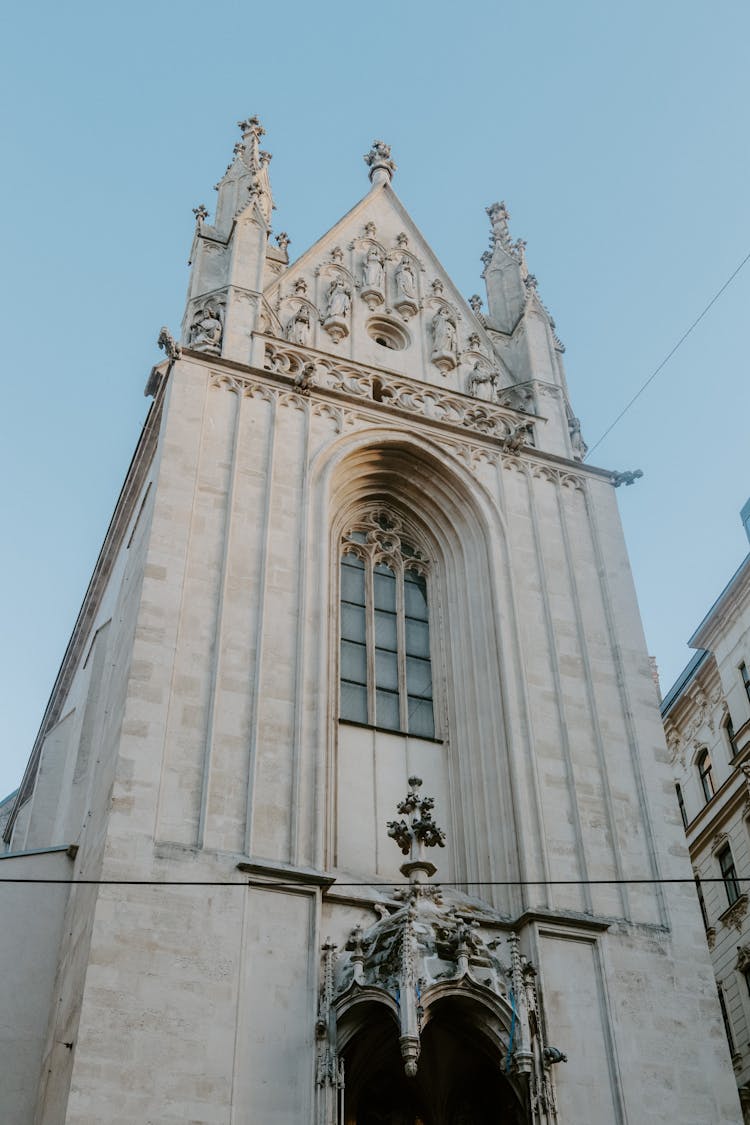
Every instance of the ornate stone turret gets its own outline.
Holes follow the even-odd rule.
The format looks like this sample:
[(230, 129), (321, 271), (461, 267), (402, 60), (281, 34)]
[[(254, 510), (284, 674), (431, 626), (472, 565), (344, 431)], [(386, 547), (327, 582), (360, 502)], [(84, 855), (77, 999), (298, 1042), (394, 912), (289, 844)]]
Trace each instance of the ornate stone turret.
[(495, 347), (515, 381), (514, 392), (520, 405), (546, 418), (545, 447), (553, 452), (581, 461), (585, 455), (586, 447), (580, 431), (580, 423), (570, 406), (562, 357), (564, 347), (556, 335), (554, 321), (539, 297), (536, 277), (529, 272), (526, 260), (526, 242), (521, 239), (512, 242), (509, 227), (509, 212), (504, 202), (491, 204), (486, 210), (491, 223), (490, 248), (482, 256), (489, 309), (486, 324), (492, 335)]
[(445, 834), (433, 818), (434, 798), (420, 796), (421, 779), (410, 776), (407, 796), (396, 806), (402, 818), (388, 822), (388, 834), (408, 859), (399, 868), (410, 884), (395, 891), (394, 900), (378, 905), (379, 921), (365, 931), (360, 924), (352, 930), (341, 953), (329, 938), (323, 946), (322, 982), (317, 1030), (318, 1046), (317, 1092), (319, 1125), (334, 1125), (335, 1092), (344, 1085), (343, 1061), (339, 1054), (340, 1021), (352, 1019), (358, 1004), (381, 1004), (391, 1011), (398, 1026), (398, 1041), (406, 1077), (417, 1076), (423, 1031), (432, 1016), (433, 1006), (455, 999), (486, 1011), (503, 1036), (495, 1045), (499, 1062), (514, 1081), (530, 1085), (535, 1122), (551, 1125), (557, 1119), (547, 1051), (559, 1062), (565, 1056), (545, 1043), (534, 968), (521, 954), (517, 934), (509, 933), (509, 962), (501, 961), (497, 951), (504, 941), (499, 925), (457, 891), (444, 891), (429, 882), (438, 869), (426, 855), (427, 849), (445, 846)]
[(194, 209), (196, 227), (191, 256), (192, 271), (183, 329), (183, 346), (248, 363), (252, 360), (250, 338), (260, 310), (261, 294), (268, 277), (284, 268), (288, 260), (286, 248), (290, 240), (285, 233), (278, 237), (279, 248), (269, 245), (270, 225), (274, 205), (268, 169), (272, 155), (259, 147), (265, 132), (256, 115), (239, 122), (243, 138), (234, 146), (234, 157), (217, 186), (218, 196), (214, 225), (208, 224), (208, 209), (203, 205)]
[(486, 209), (491, 223), (490, 249), (487, 253), (484, 274), (487, 289), (488, 311), (492, 324), (501, 332), (510, 334), (518, 323), (525, 304), (522, 261), (511, 242), (508, 224), (510, 215), (504, 202), (494, 203)]

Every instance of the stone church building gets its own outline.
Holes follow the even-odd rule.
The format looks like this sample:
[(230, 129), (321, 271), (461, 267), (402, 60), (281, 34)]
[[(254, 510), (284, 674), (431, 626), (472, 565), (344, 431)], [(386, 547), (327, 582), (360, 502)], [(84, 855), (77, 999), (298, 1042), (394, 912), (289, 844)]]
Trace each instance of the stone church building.
[(3, 963), (0, 1119), (10, 1125), (369, 1125), (738, 1125), (740, 1112), (613, 489), (622, 476), (584, 463), (585, 447), (569, 398), (560, 343), (502, 203), (489, 207), (490, 247), (483, 256), (487, 300), (460, 295), (394, 191), (390, 148), (378, 140), (366, 157), (371, 189), (328, 233), (290, 265), (284, 233), (271, 240), (272, 188), (258, 120), (250, 117), (219, 187), (215, 217), (198, 207), (181, 344), (162, 330), (163, 359), (148, 379), (151, 406), (5, 830), (0, 947)]

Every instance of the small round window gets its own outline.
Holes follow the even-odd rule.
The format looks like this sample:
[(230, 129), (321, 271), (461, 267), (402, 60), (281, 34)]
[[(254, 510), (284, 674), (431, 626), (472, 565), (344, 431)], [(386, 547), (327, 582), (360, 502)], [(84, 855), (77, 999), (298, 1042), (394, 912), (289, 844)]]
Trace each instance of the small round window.
[(367, 322), (367, 330), (370, 337), (381, 347), (391, 350), (402, 350), (407, 347), (410, 341), (408, 336), (404, 329), (398, 324), (382, 317), (374, 317)]

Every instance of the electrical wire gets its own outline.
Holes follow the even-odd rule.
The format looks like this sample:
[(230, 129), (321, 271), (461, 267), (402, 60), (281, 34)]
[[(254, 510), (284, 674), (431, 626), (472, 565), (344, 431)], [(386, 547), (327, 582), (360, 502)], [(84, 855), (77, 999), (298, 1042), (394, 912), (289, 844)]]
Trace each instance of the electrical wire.
[[(261, 874), (252, 879), (232, 881), (216, 880), (185, 881), (181, 880), (112, 879), (11, 877), (0, 877), (0, 884), (81, 885), (103, 886), (224, 887), (261, 886), (272, 889), (319, 885), (325, 890), (336, 888), (407, 888), (413, 885), (407, 881), (379, 882), (340, 882), (321, 875), (320, 879), (278, 880), (267, 879)], [(518, 887), (541, 886), (594, 886), (692, 884), (698, 881), (702, 884), (716, 883), (725, 884), (729, 881), (721, 877), (667, 877), (657, 878), (645, 878), (578, 879), (480, 880), (432, 881), (423, 885), (433, 887)], [(736, 883), (750, 883), (750, 877), (735, 876), (732, 881)]]
[(645, 390), (656, 377), (708, 312), (750, 259), (750, 251), (726, 281), (711, 299), (702, 311), (680, 338), (670, 351), (595, 443), (588, 450), (583, 460), (588, 459), (593, 451), (597, 448), (629, 410)]

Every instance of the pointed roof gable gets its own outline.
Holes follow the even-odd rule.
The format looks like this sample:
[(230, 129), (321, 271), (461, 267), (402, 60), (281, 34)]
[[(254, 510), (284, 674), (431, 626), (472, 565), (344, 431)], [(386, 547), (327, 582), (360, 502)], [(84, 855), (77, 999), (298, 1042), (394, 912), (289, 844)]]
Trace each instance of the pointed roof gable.
[[(390, 175), (380, 175), (382, 162), (371, 171), (374, 182), (370, 191), (278, 277), (272, 278), (263, 290), (266, 303), (276, 316), (275, 330), (293, 339), (295, 317), (301, 317), (310, 328), (307, 339), (296, 340), (346, 358), (384, 365), (424, 381), (464, 391), (471, 371), (499, 371), (504, 382), (510, 382), (481, 319), (458, 289), (389, 182)], [(341, 315), (341, 325), (335, 324), (337, 309)]]

